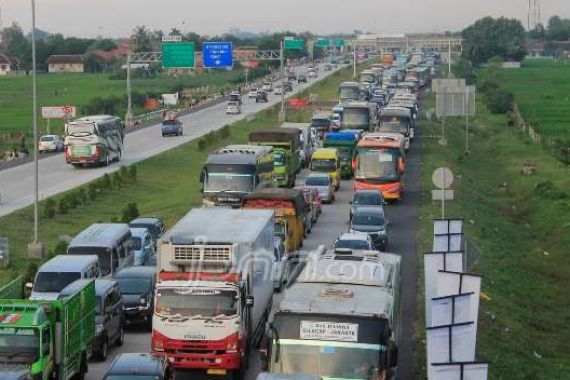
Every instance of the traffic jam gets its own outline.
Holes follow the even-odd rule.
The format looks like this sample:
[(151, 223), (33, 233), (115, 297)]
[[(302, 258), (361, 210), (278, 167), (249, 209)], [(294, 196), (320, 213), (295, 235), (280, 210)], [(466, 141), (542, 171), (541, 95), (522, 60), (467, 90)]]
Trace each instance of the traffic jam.
[[(407, 154), (419, 127), (419, 93), (430, 83), (439, 55), (419, 52), (378, 56), (352, 81), (338, 86), (338, 103), (330, 109), (318, 109), (303, 123), (284, 122), (277, 128), (261, 128), (249, 134), (247, 144), (230, 145), (211, 151), (198, 175), (203, 196), (202, 207), (192, 209), (168, 230), (160, 217), (140, 217), (128, 223), (95, 223), (72, 239), (65, 255), (56, 256), (40, 266), (32, 284), (17, 279), (0, 290), (1, 308), (3, 334), (1, 347), (10, 347), (11, 371), (29, 375), (15, 379), (84, 378), (92, 361), (104, 362), (131, 337), (127, 329), (135, 328), (149, 334), (151, 350), (147, 353), (118, 353), (108, 365), (104, 379), (173, 379), (190, 374), (213, 379), (245, 379), (255, 356), (262, 364), (257, 379), (397, 379), (401, 327), (401, 256), (390, 252), (390, 213), (398, 212), (398, 204), (406, 195)], [(124, 137), (121, 121), (110, 117), (79, 119), (65, 126), (69, 136), (89, 135), (96, 125), (120, 142)], [(327, 228), (322, 219), (341, 201), (349, 211), (337, 222), (344, 227), (335, 240), (308, 244), (308, 239), (317, 226)], [(121, 149), (84, 152), (69, 142), (64, 149), (69, 164), (84, 165), (86, 155), (104, 164), (121, 159)], [(292, 90), (268, 81), (244, 92), (257, 102), (266, 102), (269, 94)], [(167, 114), (162, 131), (163, 135), (182, 135), (182, 127), (175, 116)], [(226, 113), (242, 113), (241, 93), (232, 93), (228, 99)], [(299, 84), (318, 76), (319, 66), (311, 66), (307, 75), (293, 75)], [(351, 191), (350, 203), (339, 197), (340, 191)], [(0, 378), (12, 378), (11, 373), (0, 372)]]

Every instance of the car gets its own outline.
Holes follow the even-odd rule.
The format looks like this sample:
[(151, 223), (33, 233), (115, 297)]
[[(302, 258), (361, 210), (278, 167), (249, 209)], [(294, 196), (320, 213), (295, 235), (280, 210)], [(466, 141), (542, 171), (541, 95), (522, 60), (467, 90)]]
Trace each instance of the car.
[(317, 204), (318, 191), (316, 188), (307, 186), (298, 186), (294, 189), (302, 190), (307, 204), (308, 204), (310, 208), (309, 212), (311, 225), (313, 225), (317, 222), (319, 215), (319, 208)]
[(103, 361), (107, 359), (109, 347), (112, 343), (117, 346), (122, 346), (124, 341), (124, 316), (123, 305), (124, 303), (118, 282), (110, 279), (97, 279), (95, 282), (96, 306), (95, 319), (95, 333), (92, 344), (93, 350), (93, 354), (98, 360)]
[(147, 228), (137, 228), (129, 227), (132, 235), (132, 240), (134, 244), (134, 265), (136, 266), (145, 265), (148, 260), (154, 253), (156, 244), (150, 233)]
[(265, 92), (271, 92), (273, 91), (273, 87), (271, 82), (267, 81), (265, 83), (264, 81), (261, 90)]
[(384, 211), (384, 206), (386, 203), (382, 195), (381, 191), (377, 190), (357, 190), (353, 193), (353, 197), (350, 202), (351, 206), (350, 213), (350, 218), (351, 218), (355, 210), (360, 207), (366, 206), (371, 207), (369, 206), (377, 207)]
[(229, 104), (231, 102), (236, 102), (240, 104), (241, 106), (242, 102), (242, 97), (240, 92), (234, 91), (230, 93), (227, 99)]
[(369, 234), (372, 239), (375, 249), (382, 251), (385, 251), (388, 245), (388, 233), (387, 229), (389, 224), (382, 209), (375, 206), (362, 206), (355, 210), (349, 223), (349, 232), (363, 232)]
[(162, 219), (158, 217), (142, 217), (131, 220), (129, 223), (129, 227), (134, 228), (147, 228), (151, 235), (155, 244), (155, 252), (156, 250), (156, 243), (158, 240), (164, 233), (166, 231), (164, 223)]
[(38, 153), (51, 152), (62, 152), (64, 149), (64, 140), (60, 136), (56, 135), (45, 135), (40, 138), (38, 145)]
[(125, 268), (115, 274), (115, 280), (117, 281), (122, 293), (124, 301), (124, 316), (126, 325), (142, 325), (150, 330), (152, 326), (152, 319), (154, 308), (154, 293), (156, 282), (156, 266), (153, 267), (147, 266)]
[(170, 119), (166, 120), (163, 120), (161, 129), (162, 135), (163, 137), (171, 135), (178, 136), (184, 135), (183, 134), (183, 127), (182, 122), (178, 119)]
[(371, 237), (367, 233), (355, 232), (349, 233), (344, 233), (340, 235), (337, 239), (334, 244), (334, 249), (336, 250), (340, 249), (357, 250), (365, 250), (367, 251), (374, 250), (374, 245)]
[(227, 104), (226, 110), (226, 114), (241, 114), (242, 112), (241, 104), (239, 102), (235, 101), (229, 101)]
[(335, 198), (334, 181), (330, 174), (324, 173), (310, 173), (304, 180), (304, 185), (316, 188), (320, 195), (323, 203), (330, 203), (334, 202)]
[(145, 380), (149, 379), (158, 380), (173, 380), (172, 373), (165, 355), (160, 355), (144, 353), (123, 353), (116, 356), (108, 368), (103, 380)]
[(251, 87), (248, 93), (248, 98), (256, 98), (258, 94), (258, 88), (256, 87)]
[(274, 94), (277, 95), (282, 95), (283, 93), (283, 87), (281, 85), (277, 85), (274, 90)]
[(267, 103), (268, 101), (268, 96), (267, 92), (262, 91), (258, 91), (257, 95), (255, 99), (256, 99), (256, 103)]
[(307, 79), (306, 75), (301, 74), (297, 76), (297, 83), (307, 83)]
[(289, 71), (287, 74), (287, 79), (290, 80), (295, 80), (296, 78), (296, 74), (293, 72)]
[(283, 83), (283, 86), (285, 90), (285, 92), (292, 92), (293, 90), (293, 84), (291, 82), (287, 81)]
[(333, 68), (334, 67), (330, 64), (326, 64), (325, 67), (325, 71), (331, 71)]
[(308, 78), (317, 78), (318, 76), (317, 71), (313, 70), (309, 70), (308, 73)]

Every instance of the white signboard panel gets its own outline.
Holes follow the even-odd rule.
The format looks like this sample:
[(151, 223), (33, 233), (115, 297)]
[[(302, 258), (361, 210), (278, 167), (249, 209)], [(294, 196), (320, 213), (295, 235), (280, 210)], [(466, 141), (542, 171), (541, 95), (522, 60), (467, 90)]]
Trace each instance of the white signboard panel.
[(462, 250), (462, 246), (463, 236), (462, 234), (445, 234), (443, 235), (435, 235), (433, 241), (433, 252), (454, 252)]
[(468, 322), (472, 322), (473, 320), (471, 309), (472, 304), (471, 299), (474, 293), (468, 293), (462, 294), (433, 298), (430, 303), (431, 313), (431, 321), (427, 321), (428, 326), (438, 326), (456, 324)]
[(358, 338), (358, 324), (345, 323), (329, 322), (301, 321), (300, 328), (300, 339), (319, 340), (338, 341), (357, 342)]
[[(433, 327), (428, 328), (426, 333), (427, 337), (427, 358), (428, 364), (448, 362), (471, 362), (475, 361), (475, 338), (476, 332), (474, 323), (458, 324), (445, 326)], [(430, 370), (428, 374), (428, 379), (440, 380), (432, 374), (433, 366), (429, 365)]]
[(462, 231), (463, 219), (434, 219), (434, 235), (453, 234), (460, 234), (464, 231)]
[(442, 380), (487, 380), (488, 374), (488, 363), (441, 363), (430, 366), (432, 367), (433, 379)]
[(67, 105), (65, 106), (41, 107), (42, 118), (47, 119), (61, 119), (68, 118), (76, 116), (76, 107), (74, 106)]
[(429, 302), (434, 298), (438, 296), (437, 292), (438, 288), (437, 279), (438, 281), (438, 271), (443, 270), (455, 272), (461, 272), (463, 268), (463, 252), (442, 252), (438, 253), (428, 253), (424, 254), (424, 267), (425, 289), (425, 296), (426, 322), (431, 320), (431, 314)]

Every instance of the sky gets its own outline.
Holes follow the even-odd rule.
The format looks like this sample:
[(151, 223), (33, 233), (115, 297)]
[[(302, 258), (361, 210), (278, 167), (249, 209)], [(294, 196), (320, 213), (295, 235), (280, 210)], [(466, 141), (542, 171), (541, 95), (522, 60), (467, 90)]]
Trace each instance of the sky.
[[(296, 32), (309, 31), (319, 34), (327, 34), (357, 30), (369, 31), (373, 33), (403, 33), (457, 31), (486, 15), (497, 17), (502, 16), (521, 19), (526, 27), (528, 0), (288, 0), (284, 1), (270, 0), (36, 0), (37, 27), (52, 33), (59, 32), (67, 36), (88, 37), (128, 37), (135, 26), (144, 25), (152, 29), (170, 30), (173, 26), (185, 32), (193, 31), (200, 34), (213, 35), (224, 33), (230, 28), (256, 32), (274, 32), (288, 30)], [(28, 31), (31, 27), (31, 0), (0, 0), (1, 17), (5, 27), (15, 21)], [(541, 9), (543, 24), (552, 14), (570, 18), (570, 0), (541, 0)]]

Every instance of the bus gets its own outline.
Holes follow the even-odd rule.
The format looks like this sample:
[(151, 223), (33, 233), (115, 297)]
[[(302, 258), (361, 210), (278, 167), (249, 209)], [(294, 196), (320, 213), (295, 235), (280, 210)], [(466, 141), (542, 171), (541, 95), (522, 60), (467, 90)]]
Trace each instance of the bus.
[(413, 138), (414, 121), (410, 109), (402, 107), (395, 107), (391, 106), (382, 109), (380, 114), (379, 127), (379, 132), (388, 132), (399, 133), (405, 137), (405, 150), (409, 149), (410, 143), (410, 139)]
[(273, 187), (274, 181), (274, 159), (272, 147), (251, 145), (231, 145), (212, 152), (209, 156), (200, 175), (200, 182), (202, 183), (203, 201), (204, 206), (222, 206), (241, 207), (244, 197), (252, 192), (257, 188)]
[(344, 82), (340, 84), (338, 91), (339, 101), (341, 105), (347, 102), (364, 99), (365, 95), (365, 91), (364, 87), (361, 83), (355, 82)]
[(346, 103), (343, 107), (343, 111), (341, 119), (341, 129), (358, 129), (366, 132), (370, 131), (374, 131), (377, 125), (377, 104), (365, 101), (353, 101)]
[(124, 147), (124, 123), (117, 117), (106, 115), (97, 115), (93, 116), (86, 116), (65, 124), (65, 134), (64, 149), (66, 162), (76, 167), (91, 165), (107, 165), (112, 161), (118, 162), (121, 158)]
[(365, 135), (360, 141), (357, 146), (353, 160), (354, 178), (354, 190), (363, 190), (373, 189), (381, 191), (383, 196), (387, 200), (398, 201), (402, 198), (404, 191), (405, 157), (403, 150), (404, 138), (398, 134), (391, 134), (388, 137), (386, 133), (370, 133)]

